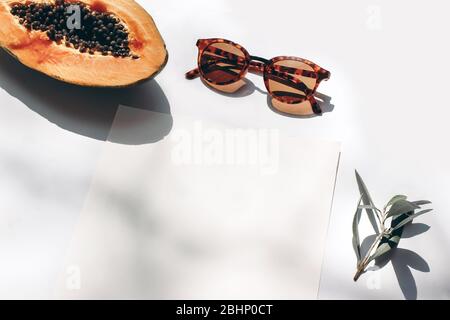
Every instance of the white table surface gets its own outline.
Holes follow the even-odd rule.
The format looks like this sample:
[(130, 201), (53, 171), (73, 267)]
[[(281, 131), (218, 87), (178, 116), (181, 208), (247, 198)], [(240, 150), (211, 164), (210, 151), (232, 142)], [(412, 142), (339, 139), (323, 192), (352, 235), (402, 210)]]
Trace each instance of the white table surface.
[[(2, 221), (0, 228), (0, 249), (7, 261), (0, 268), (0, 297), (50, 298), (53, 290), (49, 280), (56, 275), (88, 190), (98, 157), (119, 104), (222, 122), (228, 126), (278, 128), (296, 136), (342, 141), (342, 151), (319, 294), (320, 299), (450, 298), (449, 244), (450, 205), (447, 194), (450, 189), (450, 152), (445, 140), (449, 135), (449, 103), (439, 94), (446, 92), (450, 70), (448, 37), (450, 5), (444, 1), (358, 1), (239, 1), (235, 0), (195, 1), (155, 0), (141, 2), (154, 17), (167, 44), (170, 55), (169, 64), (156, 80), (124, 92), (96, 91), (66, 86), (22, 68), (4, 54), (0, 54), (0, 171), (4, 179), (0, 182)], [(242, 44), (253, 54), (269, 58), (278, 55), (295, 55), (307, 58), (333, 72), (331, 80), (321, 85), (319, 91), (331, 97), (334, 109), (322, 117), (303, 119), (282, 116), (269, 109), (262, 78), (252, 75), (248, 77), (255, 85), (239, 98), (220, 95), (204, 87), (199, 80), (186, 81), (183, 74), (196, 65), (196, 39), (209, 37), (227, 38)], [(415, 199), (428, 199), (434, 202), (435, 213), (422, 217), (407, 233), (416, 237), (403, 240), (390, 262), (381, 270), (364, 275), (356, 285), (351, 281), (356, 264), (351, 243), (351, 223), (358, 196), (354, 175), (355, 168), (359, 170), (380, 207), (394, 194), (403, 193)], [(117, 143), (138, 144), (158, 141), (162, 136), (143, 137), (125, 136), (118, 139)], [(14, 247), (24, 251), (10, 251)], [(170, 122), (164, 129), (170, 131)]]

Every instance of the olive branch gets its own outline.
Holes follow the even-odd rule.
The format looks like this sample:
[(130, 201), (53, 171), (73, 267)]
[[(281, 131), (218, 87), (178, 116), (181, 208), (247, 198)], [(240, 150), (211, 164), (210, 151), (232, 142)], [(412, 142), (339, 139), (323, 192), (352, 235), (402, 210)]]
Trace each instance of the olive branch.
[[(398, 246), (403, 233), (403, 228), (417, 218), (422, 215), (432, 211), (432, 209), (422, 210), (422, 206), (431, 204), (431, 202), (425, 200), (409, 202), (406, 195), (396, 195), (380, 210), (375, 206), (364, 182), (356, 170), (356, 178), (360, 193), (361, 194), (353, 221), (353, 246), (357, 259), (357, 270), (354, 277), (354, 281), (358, 280), (360, 276), (364, 273), (371, 262), (387, 253)], [(369, 219), (376, 234), (376, 238), (363, 258), (362, 254), (358, 227), (364, 209)], [(390, 220), (390, 227), (387, 226)]]

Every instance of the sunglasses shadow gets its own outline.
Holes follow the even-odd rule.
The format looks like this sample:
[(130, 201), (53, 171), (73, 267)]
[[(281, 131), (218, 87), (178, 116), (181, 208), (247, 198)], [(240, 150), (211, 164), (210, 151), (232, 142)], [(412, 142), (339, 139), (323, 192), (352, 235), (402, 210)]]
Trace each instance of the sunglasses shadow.
[[(313, 118), (320, 117), (325, 113), (330, 113), (334, 111), (335, 106), (331, 102), (332, 98), (331, 97), (319, 92), (315, 92), (314, 96), (322, 111), (322, 114), (316, 114), (312, 113), (306, 114), (294, 114), (287, 112), (283, 112), (282, 110), (293, 106), (278, 101), (267, 94), (267, 104), (272, 111), (278, 114), (288, 117), (292, 118), (305, 119), (309, 119)], [(309, 101), (306, 101), (300, 104), (299, 103), (299, 108), (304, 108), (309, 109), (311, 105)]]
[[(267, 105), (272, 111), (280, 115), (293, 118), (306, 119), (314, 118), (320, 116), (311, 112), (306, 112), (303, 114), (294, 114), (280, 110), (286, 110), (288, 106), (291, 106), (278, 101), (268, 94), (268, 92), (257, 87), (251, 80), (244, 78), (235, 83), (228, 85), (217, 85), (211, 84), (202, 79), (201, 80), (206, 87), (214, 92), (227, 97), (236, 98), (240, 98), (248, 96), (252, 94), (256, 91), (267, 96)], [(332, 98), (317, 91), (314, 96), (321, 108), (323, 113), (329, 113), (333, 112), (335, 107), (331, 102)], [(307, 101), (298, 106), (305, 109), (305, 104), (309, 104), (306, 108), (310, 107), (310, 103)]]

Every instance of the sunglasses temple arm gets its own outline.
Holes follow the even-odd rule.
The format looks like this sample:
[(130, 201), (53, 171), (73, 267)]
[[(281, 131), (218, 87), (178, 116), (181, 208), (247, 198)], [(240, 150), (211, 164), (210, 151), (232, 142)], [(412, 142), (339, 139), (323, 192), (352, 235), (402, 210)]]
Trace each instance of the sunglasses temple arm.
[(320, 81), (325, 80), (325, 81), (330, 79), (331, 75), (332, 74), (328, 71), (324, 69), (321, 69), (319, 72), (319, 79)]
[(323, 112), (319, 104), (313, 95), (311, 95), (308, 99), (309, 103), (310, 102), (312, 110), (316, 115), (322, 115), (323, 113)]
[(200, 76), (200, 73), (198, 68), (196, 68), (186, 73), (186, 79), (191, 80), (196, 78)]

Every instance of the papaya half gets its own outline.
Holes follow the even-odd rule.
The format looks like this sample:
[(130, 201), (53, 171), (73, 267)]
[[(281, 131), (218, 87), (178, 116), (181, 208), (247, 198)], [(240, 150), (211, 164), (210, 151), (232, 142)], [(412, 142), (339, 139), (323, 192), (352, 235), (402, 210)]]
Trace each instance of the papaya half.
[(150, 15), (137, 3), (132, 0), (0, 0), (0, 46), (26, 66), (59, 80), (76, 85), (92, 87), (127, 87), (152, 78), (158, 74), (167, 63), (168, 55), (164, 41)]

